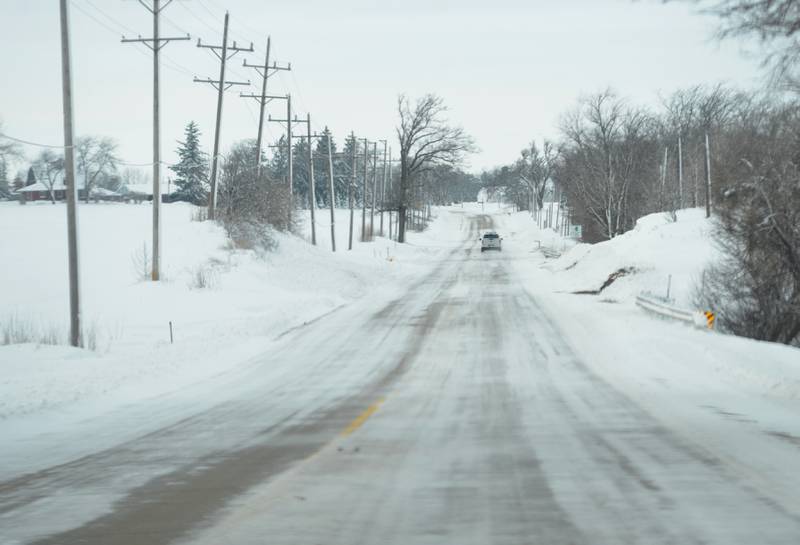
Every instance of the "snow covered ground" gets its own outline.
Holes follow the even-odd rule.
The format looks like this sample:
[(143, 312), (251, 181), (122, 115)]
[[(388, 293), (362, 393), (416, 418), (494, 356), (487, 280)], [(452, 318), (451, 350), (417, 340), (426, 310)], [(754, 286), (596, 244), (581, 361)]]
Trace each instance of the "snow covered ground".
[[(505, 247), (514, 253), (515, 265), (527, 282), (529, 291), (553, 307), (552, 318), (563, 321), (563, 328), (592, 361), (603, 361), (626, 378), (634, 380), (685, 381), (703, 389), (728, 383), (756, 395), (800, 400), (800, 350), (776, 344), (759, 342), (711, 332), (651, 315), (635, 305), (635, 298), (641, 291), (666, 296), (668, 286), (675, 305), (695, 311), (691, 294), (702, 285), (703, 270), (716, 256), (710, 222), (699, 208), (678, 211), (678, 220), (674, 222), (661, 213), (640, 218), (635, 229), (612, 240), (592, 245), (562, 239), (551, 230), (539, 230), (526, 213), (505, 214), (498, 216), (501, 228), (509, 232)], [(630, 270), (596, 295), (575, 293), (599, 289), (611, 274), (621, 269)], [(563, 250), (559, 258), (548, 259), (538, 250), (539, 240), (544, 246)]]
[[(147, 204), (95, 204), (79, 207), (80, 245), (84, 324), (97, 348), (91, 351), (34, 342), (0, 347), (0, 421), (11, 418), (23, 426), (25, 416), (43, 418), (55, 411), (105, 411), (121, 404), (157, 396), (224, 372), (267, 350), (280, 334), (368, 295), (389, 297), (404, 278), (428, 267), (428, 257), (442, 251), (450, 233), (460, 236), (447, 222), (453, 218), (446, 214), (425, 233), (409, 235), (413, 246), (402, 247), (382, 237), (367, 245), (357, 242), (361, 215), (357, 215), (354, 251), (346, 252), (349, 211), (337, 209), (338, 253), (330, 253), (330, 217), (328, 211), (318, 214), (318, 248), (294, 236), (278, 235), (278, 250), (264, 255), (230, 248), (222, 229), (210, 223), (190, 221), (195, 207), (178, 203), (163, 206), (163, 282), (143, 281), (143, 255), (149, 252), (151, 209)], [(68, 300), (66, 269), (65, 209), (64, 205), (0, 203), (0, 253), (6, 266), (0, 268), (0, 323), (6, 327), (14, 319), (37, 337), (51, 333), (65, 340), (67, 334)], [(173, 322), (174, 344), (170, 344), (169, 322)]]
[[(800, 442), (800, 423), (795, 419), (800, 402), (800, 349), (726, 335), (657, 317), (635, 306), (635, 297), (641, 290), (666, 295), (667, 281), (671, 274), (670, 294), (680, 306), (692, 309), (692, 292), (702, 281), (702, 270), (715, 255), (711, 227), (702, 210), (682, 210), (675, 223), (658, 214), (641, 218), (634, 230), (612, 240), (590, 246), (562, 240), (552, 231), (540, 231), (526, 213), (497, 215), (498, 229), (507, 233), (504, 251), (510, 252), (517, 271), (526, 279), (526, 288), (547, 311), (585, 363), (601, 377), (674, 426), (676, 419), (691, 439), (718, 452), (728, 452), (744, 470), (761, 462), (787, 468)], [(623, 268), (632, 268), (634, 273), (620, 278), (597, 295), (578, 294), (572, 292), (599, 289), (611, 273)], [(547, 241), (545, 246), (565, 250), (559, 258), (547, 259), (538, 249), (539, 241)], [(776, 484), (769, 493), (783, 494)]]
[[(399, 245), (379, 236), (374, 243), (359, 244), (360, 210), (355, 213), (355, 250), (346, 252), (349, 211), (336, 210), (338, 253), (330, 253), (330, 216), (326, 209), (317, 214), (317, 248), (294, 236), (279, 235), (277, 251), (264, 255), (230, 248), (220, 228), (207, 222), (191, 222), (193, 207), (181, 203), (164, 206), (164, 281), (157, 284), (141, 280), (141, 255), (149, 240), (150, 206), (117, 204), (81, 206), (80, 216), (84, 322), (96, 337), (96, 351), (35, 343), (0, 346), (0, 423), (21, 438), (41, 424), (47, 429), (55, 417), (77, 420), (172, 394), (241, 366), (264, 354), (285, 332), (360, 300), (389, 301), (405, 289), (409, 280), (429, 270), (441, 254), (464, 242), (463, 221), (467, 214), (489, 214), (505, 239), (503, 257), (511, 260), (528, 288), (591, 367), (655, 410), (666, 410), (659, 403), (674, 403), (676, 390), (686, 403), (668, 410), (686, 411), (690, 420), (718, 425), (719, 418), (749, 412), (755, 421), (772, 423), (785, 434), (783, 411), (800, 401), (800, 350), (718, 334), (653, 317), (634, 305), (635, 294), (645, 290), (664, 294), (671, 275), (670, 292), (680, 306), (691, 306), (691, 292), (714, 253), (709, 224), (700, 210), (681, 210), (675, 223), (658, 214), (640, 219), (636, 229), (609, 242), (593, 245), (578, 244), (546, 229), (538, 229), (527, 213), (512, 213), (496, 203), (442, 209), (428, 231), (411, 235), (409, 245)], [(64, 205), (0, 203), (0, 254), (8, 265), (0, 270), (0, 324), (15, 319), (66, 337), (67, 298)], [(571, 292), (598, 289), (612, 273), (624, 267), (633, 270), (595, 296)], [(545, 259), (540, 247), (563, 253), (557, 259)], [(169, 321), (174, 325), (175, 344), (169, 342)], [(206, 288), (196, 285), (199, 272), (206, 278)], [(792, 436), (800, 437), (800, 427), (791, 424)], [(311, 238), (307, 217), (304, 238)]]

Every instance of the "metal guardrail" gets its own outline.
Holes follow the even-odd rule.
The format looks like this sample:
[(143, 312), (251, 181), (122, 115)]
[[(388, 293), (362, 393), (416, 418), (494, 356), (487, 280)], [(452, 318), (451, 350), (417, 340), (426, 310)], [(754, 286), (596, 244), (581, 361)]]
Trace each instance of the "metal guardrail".
[(645, 292), (640, 294), (636, 298), (636, 304), (647, 311), (665, 317), (685, 322), (698, 327), (705, 327), (706, 323), (706, 319), (702, 312), (684, 309), (674, 306), (671, 301)]

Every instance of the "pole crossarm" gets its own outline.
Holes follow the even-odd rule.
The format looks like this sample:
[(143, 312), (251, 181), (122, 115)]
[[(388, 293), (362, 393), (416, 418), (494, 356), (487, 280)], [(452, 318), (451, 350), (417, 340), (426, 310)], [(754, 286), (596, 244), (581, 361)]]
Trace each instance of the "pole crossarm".
[[(219, 60), (222, 60), (224, 54), (226, 60), (228, 60), (238, 53), (241, 52), (254, 52), (253, 42), (249, 47), (244, 48), (237, 46), (236, 41), (232, 41), (232, 45), (217, 45), (203, 44), (200, 38), (198, 38), (197, 47), (211, 50), (216, 55)], [(223, 52), (219, 54), (218, 50)]]
[(252, 98), (261, 103), (263, 100), (263, 104), (268, 104), (273, 100), (282, 99), (286, 99), (286, 96), (264, 95), (253, 93), (240, 93), (240, 98)]
[(153, 180), (153, 203), (152, 207), (153, 223), (152, 236), (153, 234), (151, 269), (151, 280), (156, 281), (160, 280), (161, 260), (161, 204), (162, 200), (161, 181), (161, 117), (160, 94), (160, 50), (168, 43), (174, 41), (187, 41), (191, 39), (189, 35), (178, 37), (162, 37), (160, 33), (160, 13), (174, 0), (152, 0), (148, 3), (144, 0), (139, 0), (140, 4), (148, 10), (153, 16), (153, 32), (152, 37), (144, 38), (140, 35), (136, 38), (127, 38), (122, 35), (122, 43), (142, 43), (153, 51)]
[(120, 43), (142, 43), (152, 50), (156, 51), (162, 48), (168, 43), (172, 41), (187, 41), (192, 39), (188, 34), (184, 37), (154, 38), (143, 38), (140, 36), (137, 38), (127, 38), (123, 35)]
[(274, 62), (271, 66), (265, 65), (257, 65), (248, 63), (244, 58), (242, 66), (255, 69), (259, 75), (263, 78), (268, 78), (275, 75), (279, 71), (291, 71), (291, 63), (289, 63), (285, 66), (281, 66)]
[(154, 15), (156, 15), (159, 13), (170, 4), (171, 4), (173, 0), (166, 0), (163, 5), (155, 8), (151, 6), (143, 0), (138, 0), (141, 5), (143, 6)]
[[(193, 81), (196, 83), (207, 83), (213, 86), (217, 90), (219, 90), (219, 83), (217, 80), (213, 80), (209, 78), (202, 79), (194, 77)], [(227, 90), (236, 85), (245, 86), (251, 85), (250, 81), (245, 82), (235, 81), (228, 81), (224, 81), (224, 86), (223, 90)]]

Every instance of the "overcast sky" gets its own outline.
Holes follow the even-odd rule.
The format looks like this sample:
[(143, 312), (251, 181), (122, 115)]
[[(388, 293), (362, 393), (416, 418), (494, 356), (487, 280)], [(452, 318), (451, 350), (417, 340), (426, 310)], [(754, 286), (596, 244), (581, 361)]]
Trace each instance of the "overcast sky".
[[(659, 94), (697, 83), (727, 82), (749, 88), (763, 82), (757, 61), (732, 42), (720, 45), (712, 39), (716, 22), (682, 3), (664, 5), (655, 0), (338, 0), (176, 0), (163, 11), (162, 34), (170, 37), (191, 34), (193, 41), (167, 44), (162, 72), (162, 136), (164, 159), (174, 161), (175, 141), (181, 138), (184, 125), (192, 119), (199, 123), (207, 151), (212, 147), (216, 96), (210, 85), (192, 83), (192, 76), (218, 78), (218, 62), (209, 51), (196, 48), (196, 38), (219, 44), (225, 8), (231, 12), (231, 37), (241, 45), (253, 41), (256, 53), (236, 55), (231, 62), (230, 78), (258, 80), (256, 73), (241, 66), (243, 60), (263, 63), (266, 35), (272, 35), (274, 60), (292, 63), (293, 70), (270, 79), (270, 93), (292, 93), (298, 116), (310, 111), (317, 130), (329, 124), (339, 141), (348, 132), (373, 139), (394, 137), (396, 97), (401, 91), (414, 96), (430, 91), (441, 95), (450, 109), (450, 118), (473, 135), (482, 151), (469, 161), (475, 170), (512, 161), (530, 139), (556, 136), (559, 116), (582, 95), (610, 87), (639, 104), (656, 104)], [(152, 161), (152, 54), (141, 45), (120, 44), (120, 35), (152, 35), (152, 16), (135, 0), (72, 0), (76, 128), (78, 134), (109, 135), (118, 140), (124, 161), (143, 164)], [(0, 0), (0, 47), (0, 118), (7, 134), (28, 140), (57, 144), (62, 139), (58, 2), (54, 0)], [(222, 135), (223, 150), (236, 140), (256, 136), (258, 104), (238, 97), (238, 89), (226, 93)], [(285, 105), (273, 102), (268, 111), (275, 116), (285, 116)], [(273, 140), (283, 129), (272, 123), (266, 136)], [(39, 151), (26, 146), (29, 157)]]

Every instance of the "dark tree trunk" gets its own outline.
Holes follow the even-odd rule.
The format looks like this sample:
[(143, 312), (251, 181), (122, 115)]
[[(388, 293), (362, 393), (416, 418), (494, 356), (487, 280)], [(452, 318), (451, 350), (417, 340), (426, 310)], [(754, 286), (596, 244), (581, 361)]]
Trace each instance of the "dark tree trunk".
[(398, 214), (397, 241), (400, 243), (405, 243), (406, 221), (407, 213), (407, 209), (404, 203), (400, 203)]

